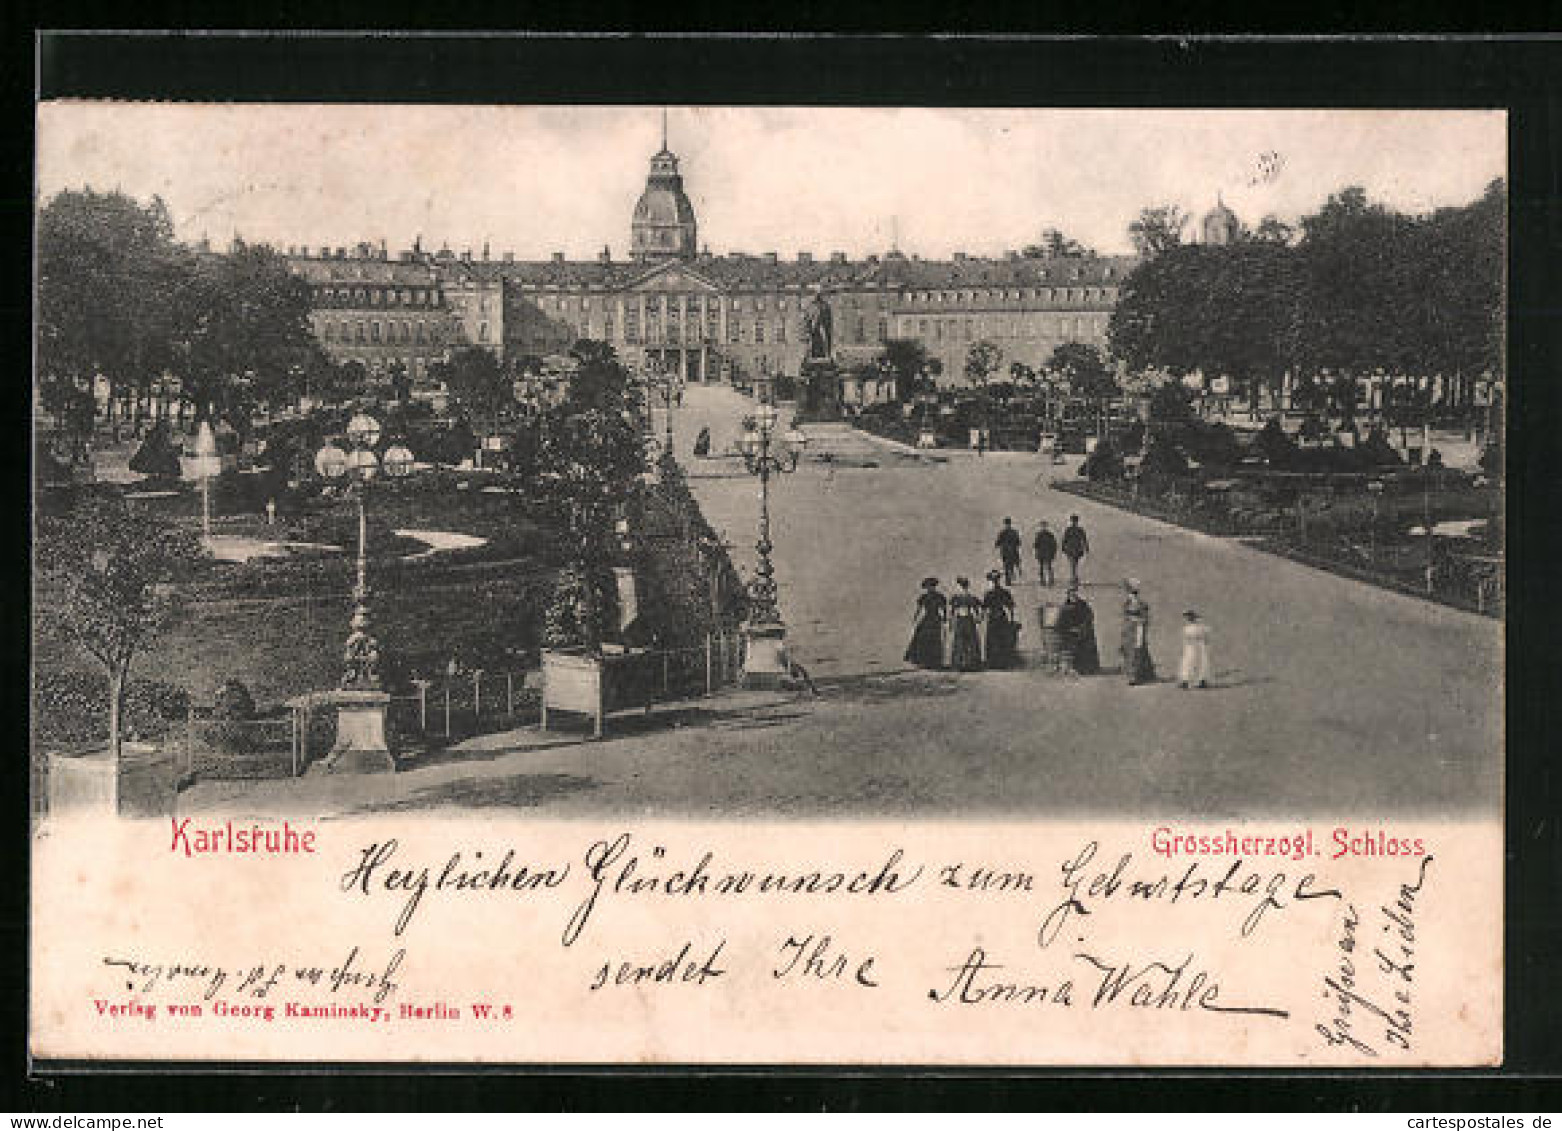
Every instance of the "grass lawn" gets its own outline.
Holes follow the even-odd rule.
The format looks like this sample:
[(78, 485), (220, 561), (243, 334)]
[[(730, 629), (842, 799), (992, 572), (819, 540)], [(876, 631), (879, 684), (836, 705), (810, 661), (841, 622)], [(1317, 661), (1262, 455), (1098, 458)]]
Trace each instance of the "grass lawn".
[[(553, 580), (555, 536), (546, 519), (520, 495), (481, 491), (494, 477), (435, 473), (405, 483), (374, 485), (370, 499), (370, 577), (373, 629), (380, 642), (386, 676), (393, 686), (443, 670), (452, 658), (493, 672), (518, 668), (537, 645), (541, 611)], [(213, 564), (201, 580), (187, 590), (175, 620), (133, 664), (132, 679), (161, 681), (186, 690), (197, 705), (208, 705), (217, 687), (230, 678), (243, 681), (260, 707), (337, 685), (352, 606), (351, 591), (357, 532), (357, 507), (349, 497), (313, 497), (286, 507), (273, 527), (262, 514), (233, 512), (244, 485), (230, 482), (218, 494), (215, 533), (339, 546), (341, 553)], [(96, 662), (62, 641), (39, 639), (33, 655), (38, 672), (80, 671), (102, 680)], [(399, 560), (429, 549), (423, 541), (394, 535), (396, 529), (453, 532), (488, 539), (483, 546), (404, 565)], [(200, 493), (187, 487), (169, 498), (132, 499), (131, 505), (188, 528), (199, 529)], [(39, 734), (47, 737), (55, 729), (48, 718), (39, 718)], [(60, 722), (63, 733), (81, 733), (80, 721)]]
[[(535, 663), (544, 608), (561, 561), (560, 540), (547, 515), (520, 494), (483, 491), (482, 486), (510, 486), (498, 477), (440, 472), (370, 489), (371, 629), (381, 644), (383, 674), (393, 692), (408, 689), (408, 679), (443, 674), (451, 660), (497, 675)], [(217, 534), (340, 546), (342, 552), (214, 563), (186, 591), (176, 619), (134, 662), (131, 680), (156, 680), (184, 690), (197, 706), (207, 706), (222, 682), (241, 680), (262, 710), (301, 693), (330, 689), (338, 683), (350, 616), (358, 510), (351, 498), (307, 498), (281, 512), (274, 527), (252, 512), (218, 518)], [(709, 604), (707, 571), (685, 545), (653, 540), (643, 567), (644, 601), (668, 607), (679, 624)], [(37, 640), (34, 660), (38, 673), (86, 672), (103, 679), (94, 661), (60, 640)], [(134, 500), (131, 504), (188, 527), (200, 525), (200, 494), (187, 489), (171, 497)], [(429, 548), (424, 541), (395, 537), (395, 529), (450, 532), (488, 539), (484, 545), (407, 560)], [(95, 710), (60, 733), (96, 729)], [(48, 718), (40, 718), (39, 737), (52, 738)]]
[[(184, 687), (198, 704), (209, 704), (216, 688), (228, 678), (244, 681), (258, 705), (274, 704), (294, 695), (334, 687), (340, 677), (342, 648), (349, 629), (350, 597), (337, 591), (327, 595), (304, 594), (296, 598), (187, 603), (176, 622), (133, 664), (133, 678), (155, 679)], [(497, 671), (521, 666), (523, 654), (536, 647), (541, 605), (553, 578), (551, 569), (534, 572), (447, 578), (409, 590), (389, 590), (373, 595), (373, 624), (391, 680), (441, 671), (453, 656), (467, 666)], [(64, 667), (96, 672), (95, 663), (68, 645), (40, 640), (34, 659), (40, 669)]]

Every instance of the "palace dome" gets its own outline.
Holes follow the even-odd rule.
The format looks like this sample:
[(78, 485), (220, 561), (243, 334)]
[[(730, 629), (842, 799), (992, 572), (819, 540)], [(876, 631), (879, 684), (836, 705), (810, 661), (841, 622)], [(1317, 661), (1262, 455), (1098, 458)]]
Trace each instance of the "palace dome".
[(632, 218), (631, 244), (632, 254), (637, 259), (672, 258), (692, 258), (697, 248), (697, 224), (693, 206), (684, 190), (677, 157), (664, 147), (652, 157), (645, 189), (637, 201)]

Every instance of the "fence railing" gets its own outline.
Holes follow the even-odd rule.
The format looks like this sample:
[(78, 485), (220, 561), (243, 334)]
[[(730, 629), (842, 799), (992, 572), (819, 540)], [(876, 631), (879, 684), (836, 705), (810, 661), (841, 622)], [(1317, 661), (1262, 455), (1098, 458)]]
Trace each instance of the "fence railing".
[(243, 780), (294, 776), (302, 772), (300, 722), (297, 710), (282, 715), (248, 719), (228, 719), (192, 709), (188, 713), (182, 731), (171, 734), (168, 741), (176, 747), (178, 772), (184, 780)]
[[(1369, 495), (1308, 496), (1261, 506), (1241, 506), (1203, 492), (1175, 490), (1151, 494), (1137, 492), (1129, 485), (1067, 481), (1053, 484), (1067, 491), (1215, 535), (1249, 535), (1258, 546), (1319, 568), (1486, 615), (1502, 617), (1505, 607), (1504, 559), (1501, 552), (1467, 540), (1435, 534), (1442, 499), (1428, 503), (1402, 490), (1375, 505)], [(1429, 544), (1423, 508), (1430, 509), (1433, 529)], [(1402, 531), (1413, 522), (1423, 531), (1406, 536)]]
[[(192, 707), (182, 725), (175, 724), (164, 745), (173, 749), (178, 773), (185, 780), (241, 780), (298, 776), (330, 751), (336, 740), (336, 713), (325, 694), (295, 698), (285, 713), (250, 719), (226, 719)], [(448, 744), (483, 734), (518, 728), (539, 721), (543, 674), (538, 667), (505, 671), (476, 670), (411, 682), (411, 691), (392, 693), (387, 710), (387, 733), (392, 744), (423, 743)], [(709, 634), (701, 644), (649, 651), (647, 671), (653, 682), (652, 697), (660, 702), (708, 695), (740, 681), (744, 657), (744, 640), (736, 630)]]
[[(409, 690), (392, 693), (387, 710), (387, 736), (393, 745), (446, 745), (481, 735), (539, 723), (543, 679), (540, 667), (502, 671), (474, 670), (438, 677), (411, 680)], [(744, 662), (744, 636), (735, 630), (708, 634), (700, 644), (649, 651), (648, 668), (653, 700), (668, 701), (713, 694), (740, 681)], [(296, 699), (292, 719), (291, 773), (298, 774), (327, 753), (335, 742), (335, 713), (321, 696)]]

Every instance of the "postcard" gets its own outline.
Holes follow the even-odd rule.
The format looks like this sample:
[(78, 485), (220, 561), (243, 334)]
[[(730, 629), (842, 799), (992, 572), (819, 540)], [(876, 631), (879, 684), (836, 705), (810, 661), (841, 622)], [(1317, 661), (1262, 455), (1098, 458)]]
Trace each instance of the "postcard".
[(1506, 114), (1491, 110), (232, 103), (54, 99), (38, 104), (30, 1049), (37, 1065), (292, 1064), (1467, 1067), (1502, 1063)]

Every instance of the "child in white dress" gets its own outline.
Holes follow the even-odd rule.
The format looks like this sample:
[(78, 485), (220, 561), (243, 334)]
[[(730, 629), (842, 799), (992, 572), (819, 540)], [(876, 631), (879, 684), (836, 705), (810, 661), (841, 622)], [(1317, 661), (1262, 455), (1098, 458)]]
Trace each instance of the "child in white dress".
[(1182, 632), (1183, 646), (1179, 670), (1179, 686), (1185, 689), (1190, 687), (1207, 688), (1210, 668), (1208, 647), (1209, 631), (1195, 610), (1189, 609), (1184, 614), (1186, 623)]

